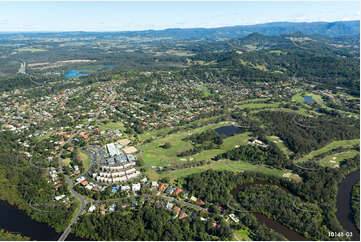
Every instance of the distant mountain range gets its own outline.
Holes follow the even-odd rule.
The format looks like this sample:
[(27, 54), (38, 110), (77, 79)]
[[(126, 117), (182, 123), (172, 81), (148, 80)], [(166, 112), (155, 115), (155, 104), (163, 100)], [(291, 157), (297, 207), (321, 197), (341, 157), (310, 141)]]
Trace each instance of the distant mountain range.
[(233, 38), (241, 38), (255, 32), (265, 35), (277, 35), (290, 34), (298, 32), (301, 32), (308, 35), (326, 35), (332, 37), (348, 35), (360, 35), (360, 21), (340, 21), (336, 22), (318, 22), (304, 23), (278, 22), (262, 24), (243, 26), (222, 27), (216, 28), (202, 28), (180, 29), (151, 30), (145, 31), (120, 32), (122, 34), (131, 37), (148, 37), (152, 38), (159, 37), (177, 39), (210, 39)]
[[(90, 37), (113, 38), (118, 37), (147, 38), (167, 38), (175, 40), (209, 40), (222, 39), (241, 38), (255, 32), (264, 35), (277, 35), (292, 34), (297, 32), (301, 32), (307, 35), (325, 35), (330, 37), (347, 36), (360, 36), (360, 21), (338, 21), (336, 22), (299, 22), (295, 23), (291, 22), (277, 22), (262, 24), (242, 26), (237, 26), (213, 28), (195, 28), (183, 29), (179, 28), (160, 30), (129, 31), (113, 32), (68, 32), (26, 33), (21, 33), (21, 35), (31, 37), (35, 36), (48, 37)], [(4, 38), (4, 36), (19, 35), (19, 33), (0, 33), (0, 38)]]

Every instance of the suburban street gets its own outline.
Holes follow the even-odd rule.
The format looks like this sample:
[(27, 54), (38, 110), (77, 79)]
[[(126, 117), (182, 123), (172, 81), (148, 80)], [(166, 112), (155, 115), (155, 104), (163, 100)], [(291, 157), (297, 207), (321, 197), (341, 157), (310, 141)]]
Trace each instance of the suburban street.
[[(60, 151), (58, 161), (60, 171), (64, 174), (65, 181), (67, 184), (71, 193), (76, 199), (80, 201), (81, 204), (80, 209), (66, 229), (59, 238), (58, 241), (65, 241), (65, 240), (70, 233), (73, 225), (78, 221), (80, 215), (81, 215), (89, 201), (84, 199), (83, 196), (76, 192), (73, 188), (73, 183), (69, 176), (65, 174), (64, 173), (62, 162), (62, 158), (61, 157), (64, 151), (64, 146), (70, 143), (75, 136), (79, 134), (82, 130), (78, 130), (78, 131), (72, 134), (68, 140), (68, 141), (63, 144)], [(104, 107), (106, 108), (100, 109), (96, 115), (95, 120), (97, 120), (101, 112), (102, 112), (108, 107)], [(110, 103), (117, 97), (116, 93), (115, 92), (113, 96), (109, 102)]]

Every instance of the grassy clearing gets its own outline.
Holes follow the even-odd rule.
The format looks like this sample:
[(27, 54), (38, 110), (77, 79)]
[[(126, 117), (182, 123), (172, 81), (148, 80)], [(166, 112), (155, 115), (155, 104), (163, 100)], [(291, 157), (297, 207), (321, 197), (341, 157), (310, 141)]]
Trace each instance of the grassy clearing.
[(203, 96), (206, 97), (210, 96), (211, 94), (206, 86), (199, 86), (198, 89), (199, 90), (203, 92)]
[[(142, 142), (150, 138), (154, 139), (158, 139), (160, 135), (161, 136), (165, 136), (169, 133), (168, 132), (175, 128), (170, 127), (166, 127), (166, 128), (155, 130), (147, 131), (139, 135), (138, 136), (139, 141)], [(196, 125), (200, 127), (201, 126), (205, 123), (210, 121), (215, 120), (221, 116), (215, 116), (213, 117), (197, 120), (188, 124), (182, 126), (183, 129), (188, 127), (192, 125)]]
[(287, 53), (280, 50), (270, 50), (269, 53), (278, 55), (278, 56), (284, 53)]
[(244, 46), (247, 50), (252, 51), (257, 50), (257, 46), (248, 44), (249, 45), (244, 45)]
[(38, 136), (36, 139), (37, 142), (40, 142), (46, 139), (50, 138), (51, 135), (53, 135), (49, 132), (48, 134), (42, 136)]
[(295, 161), (296, 162), (301, 162), (305, 161), (310, 160), (314, 157), (321, 154), (333, 149), (341, 147), (346, 148), (350, 148), (355, 145), (359, 143), (361, 141), (358, 139), (354, 139), (352, 140), (348, 140), (334, 141), (331, 143), (318, 150), (316, 150), (301, 158)]
[(120, 130), (124, 130), (125, 128), (124, 129), (124, 124), (121, 122), (110, 122), (99, 126), (101, 130), (105, 130), (109, 129), (113, 130), (117, 129)]
[(292, 97), (292, 101), (301, 102), (299, 103), (304, 103), (304, 96), (311, 96), (312, 98), (316, 103), (321, 104), (323, 103), (322, 98), (320, 95), (316, 95), (316, 94), (309, 92), (301, 92), (296, 94)]
[(235, 106), (240, 109), (244, 109), (248, 108), (248, 109), (265, 108), (272, 108), (277, 107), (282, 103), (280, 102), (276, 102), (274, 103), (252, 103), (239, 105)]
[(285, 155), (289, 158), (293, 153), (292, 151), (288, 149), (281, 139), (277, 136), (267, 136), (268, 139), (276, 144)]
[(69, 165), (71, 161), (71, 159), (69, 158), (64, 158), (66, 159), (62, 159), (63, 166), (69, 166)]
[[(169, 177), (171, 181), (193, 174), (202, 172), (211, 169), (219, 171), (226, 170), (230, 171), (237, 172), (251, 171), (258, 172), (279, 177), (283, 177), (284, 173), (290, 173), (290, 170), (281, 170), (267, 167), (259, 165), (254, 165), (250, 163), (244, 161), (240, 161), (220, 160), (221, 161), (213, 162), (208, 165), (201, 166), (172, 171), (166, 172), (159, 174), (154, 171), (147, 171), (146, 174), (152, 179), (158, 179), (164, 177)], [(298, 180), (298, 178), (291, 175), (290, 178)]]
[(89, 169), (91, 162), (90, 155), (87, 153), (83, 151), (79, 150), (79, 158), (83, 165), (85, 171)]
[[(270, 108), (266, 110), (269, 111), (275, 111), (292, 112), (298, 114), (307, 116), (309, 115), (309, 111), (308, 110), (303, 108), (299, 108), (299, 110), (294, 110), (287, 108)], [(253, 110), (249, 113), (256, 113), (261, 111), (263, 110)], [(316, 115), (317, 113), (315, 112), (311, 112)]]
[(242, 230), (236, 230), (233, 232), (234, 238), (237, 241), (251, 241), (251, 239), (249, 237), (249, 232), (248, 230), (244, 230), (240, 229)]
[(342, 160), (352, 158), (356, 156), (356, 155), (360, 153), (354, 150), (350, 150), (348, 151), (343, 152), (335, 154), (334, 154), (327, 156), (319, 161), (320, 165), (324, 166), (333, 167), (338, 167), (338, 166)]
[[(142, 152), (143, 160), (148, 166), (164, 166), (174, 162), (178, 163), (182, 163), (186, 162), (190, 160), (195, 161), (206, 160), (226, 151), (232, 149), (235, 145), (246, 144), (249, 138), (249, 133), (246, 132), (244, 133), (229, 137), (224, 139), (220, 149), (205, 150), (199, 153), (192, 156), (179, 157), (176, 155), (193, 147), (189, 141), (183, 141), (184, 138), (194, 134), (202, 132), (209, 129), (214, 129), (226, 125), (232, 124), (232, 122), (227, 121), (214, 124), (210, 124), (193, 130), (183, 131), (165, 136), (164, 138), (160, 138), (155, 140), (150, 143), (143, 145), (140, 149)], [(167, 149), (160, 147), (166, 143), (170, 143), (171, 147)]]
[(40, 52), (47, 51), (46, 49), (34, 48), (23, 48), (16, 50), (19, 52), (32, 52), (32, 53), (36, 52)]
[(265, 102), (271, 100), (271, 98), (254, 98), (250, 99), (246, 99), (239, 102), (239, 104), (250, 102)]

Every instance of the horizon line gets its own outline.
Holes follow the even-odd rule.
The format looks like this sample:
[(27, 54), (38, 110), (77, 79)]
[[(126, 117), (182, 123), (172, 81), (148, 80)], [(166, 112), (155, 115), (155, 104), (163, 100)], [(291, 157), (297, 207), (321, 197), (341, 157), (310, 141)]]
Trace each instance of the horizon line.
[(4, 31), (0, 30), (0, 33), (56, 33), (63, 32), (61, 33), (71, 32), (75, 32), (96, 33), (107, 33), (114, 32), (112, 33), (121, 32), (135, 32), (156, 31), (160, 31), (176, 29), (182, 30), (199, 29), (212, 29), (230, 27), (252, 26), (268, 24), (273, 23), (296, 23), (294, 24), (301, 23), (326, 23), (343, 22), (347, 22), (360, 21), (360, 19), (351, 19), (349, 20), (341, 20), (319, 21), (273, 21), (254, 24), (231, 25), (225, 25), (214, 27), (191, 27), (187, 28), (175, 27), (171, 28), (153, 29), (131, 30), (109, 30), (99, 31), (93, 30), (95, 31), (89, 30), (32, 30), (10, 31)]

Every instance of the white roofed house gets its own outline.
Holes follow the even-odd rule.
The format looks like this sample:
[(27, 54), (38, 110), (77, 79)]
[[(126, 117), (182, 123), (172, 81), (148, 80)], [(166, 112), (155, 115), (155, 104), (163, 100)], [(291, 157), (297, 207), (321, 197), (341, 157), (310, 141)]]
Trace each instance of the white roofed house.
[(92, 190), (93, 186), (89, 184), (85, 186), (86, 189), (91, 190)]
[(136, 183), (138, 184), (133, 184), (132, 187), (132, 191), (135, 192), (140, 191), (141, 187), (140, 183)]
[(58, 201), (64, 198), (66, 196), (64, 195), (58, 195), (60, 196), (56, 196), (54, 199), (57, 201)]
[(129, 191), (130, 190), (130, 186), (126, 185), (125, 186), (121, 186), (121, 191)]
[(167, 202), (166, 207), (166, 209), (171, 210), (173, 208), (174, 204), (170, 202)]
[(95, 205), (91, 205), (88, 210), (90, 212), (94, 212), (96, 210), (96, 206)]

